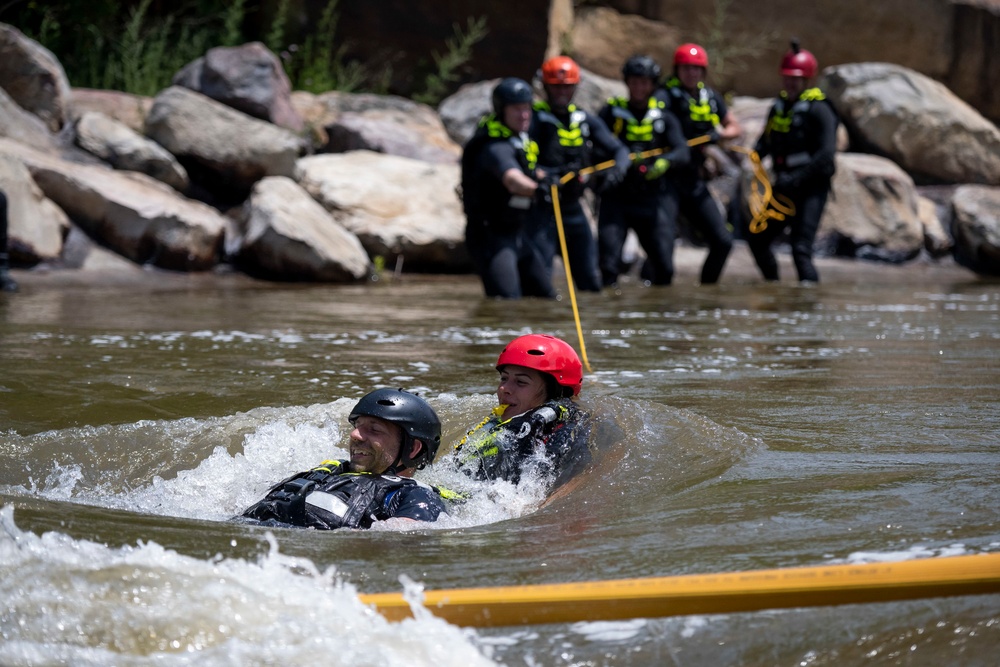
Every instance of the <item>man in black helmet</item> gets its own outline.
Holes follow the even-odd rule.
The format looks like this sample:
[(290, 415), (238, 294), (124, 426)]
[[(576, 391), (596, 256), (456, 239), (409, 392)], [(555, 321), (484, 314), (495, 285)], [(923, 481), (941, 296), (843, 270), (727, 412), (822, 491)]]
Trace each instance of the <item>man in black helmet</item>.
[(690, 160), (690, 151), (678, 120), (662, 100), (654, 96), (661, 74), (660, 66), (650, 57), (638, 54), (627, 60), (621, 71), (630, 95), (611, 98), (599, 114), (615, 136), (625, 144), (633, 156), (632, 165), (621, 184), (604, 191), (600, 203), (598, 229), (599, 264), (604, 287), (615, 285), (622, 270), (622, 250), (629, 227), (634, 230), (646, 254), (649, 281), (658, 285), (670, 285), (674, 272), (673, 257), (679, 194), (674, 180), (667, 177), (668, 171), (687, 165)]
[(526, 296), (554, 298), (555, 293), (541, 255), (526, 233), (525, 223), (539, 186), (534, 177), (538, 151), (537, 146), (527, 135), (532, 116), (532, 91), (528, 82), (515, 78), (504, 78), (494, 89), (492, 96), (493, 112), (482, 119), (476, 131), (464, 148), (461, 164), (461, 186), (464, 211), (467, 219), (466, 245), (482, 281), (487, 296), (514, 299)]
[(413, 472), (432, 462), (440, 443), (440, 421), (431, 407), (416, 395), (401, 390), (379, 389), (364, 396), (352, 410), (348, 420), (354, 427), (350, 434), (350, 461), (328, 460), (311, 470), (296, 474), (273, 487), (262, 500), (244, 512), (242, 517), (270, 525), (288, 525), (320, 529), (353, 528), (369, 529), (375, 522), (394, 518), (434, 522), (446, 508), (444, 498), (452, 493), (411, 479)]

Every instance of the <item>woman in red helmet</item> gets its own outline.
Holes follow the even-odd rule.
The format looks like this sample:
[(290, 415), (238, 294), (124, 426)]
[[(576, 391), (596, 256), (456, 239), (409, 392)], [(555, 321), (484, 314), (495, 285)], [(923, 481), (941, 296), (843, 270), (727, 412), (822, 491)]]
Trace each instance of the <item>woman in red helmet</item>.
[(783, 82), (783, 89), (771, 109), (763, 132), (756, 145), (756, 150), (760, 157), (771, 156), (775, 174), (774, 192), (787, 198), (793, 203), (795, 212), (782, 220), (770, 220), (764, 230), (746, 234), (749, 247), (765, 280), (777, 281), (779, 277), (778, 265), (770, 246), (787, 228), (790, 233), (793, 261), (800, 281), (814, 283), (820, 280), (812, 259), (814, 241), (828, 196), (835, 167), (836, 134), (839, 121), (831, 104), (819, 88), (811, 85), (819, 67), (815, 56), (792, 41), (790, 50), (783, 57), (780, 69)]
[(540, 476), (550, 477), (554, 489), (583, 468), (590, 459), (587, 443), (589, 420), (587, 413), (578, 407), (573, 398), (580, 393), (582, 382), (582, 364), (574, 349), (561, 339), (545, 334), (530, 334), (514, 339), (501, 351), (496, 367), (500, 375), (497, 396), (499, 404), (492, 414), (471, 430), (455, 447), (459, 466), (476, 479), (487, 480), (501, 479), (517, 484), (527, 468)]
[(709, 251), (702, 268), (700, 279), (701, 284), (710, 284), (718, 281), (733, 243), (732, 237), (720, 208), (708, 188), (706, 177), (704, 148), (707, 144), (738, 138), (742, 133), (742, 129), (735, 117), (728, 109), (722, 96), (705, 83), (709, 62), (706, 50), (697, 44), (687, 43), (677, 48), (674, 57), (674, 76), (665, 82), (663, 91), (668, 107), (680, 121), (686, 140), (709, 138), (693, 147), (689, 164), (673, 171), (672, 177), (676, 182), (680, 197), (680, 212), (709, 246)]

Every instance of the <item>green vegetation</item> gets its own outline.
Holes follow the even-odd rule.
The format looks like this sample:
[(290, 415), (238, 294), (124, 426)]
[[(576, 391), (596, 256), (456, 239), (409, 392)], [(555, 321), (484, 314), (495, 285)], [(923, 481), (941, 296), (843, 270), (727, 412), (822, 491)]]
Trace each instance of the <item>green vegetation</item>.
[[(247, 34), (248, 19), (256, 17), (262, 4), (240, 0), (188, 0), (157, 16), (151, 12), (151, 0), (95, 0), (85, 3), (32, 0), (19, 7), (12, 3), (0, 8), (0, 21), (11, 23), (53, 52), (62, 64), (73, 86), (119, 90), (150, 97), (169, 85), (175, 73), (214, 46), (233, 46), (259, 39), (280, 58), (294, 89), (318, 93), (333, 90), (388, 93), (394, 76), (388, 58), (375, 63), (365, 63), (348, 57), (346, 41), (337, 42), (339, 0), (327, 1), (317, 22), (291, 20), (291, 0), (273, 2), (274, 15), (266, 17), (267, 34), (261, 37)], [(442, 53), (434, 52), (432, 72), (413, 80), (423, 82), (404, 92), (419, 101), (435, 104), (448, 94), (459, 79), (458, 72), (471, 58), (473, 47), (488, 33), (485, 18), (470, 18), (465, 28), (457, 24)], [(301, 37), (300, 43), (289, 43), (289, 26), (296, 23), (316, 26)]]
[(713, 81), (732, 81), (736, 75), (747, 70), (747, 61), (759, 55), (774, 43), (777, 34), (773, 31), (759, 31), (750, 33), (733, 26), (729, 10), (733, 0), (715, 0), (713, 13), (703, 21), (703, 29), (695, 33), (694, 40), (705, 48), (709, 53)]

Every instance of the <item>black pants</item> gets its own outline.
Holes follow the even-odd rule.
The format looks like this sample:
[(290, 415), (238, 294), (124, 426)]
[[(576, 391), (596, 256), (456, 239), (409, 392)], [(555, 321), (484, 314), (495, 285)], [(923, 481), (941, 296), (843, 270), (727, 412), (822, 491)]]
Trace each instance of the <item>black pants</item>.
[(468, 222), (466, 230), (466, 245), (482, 281), (486, 296), (513, 299), (529, 296), (555, 298), (555, 291), (552, 286), (550, 272), (543, 262), (541, 254), (529, 236), (522, 230), (502, 234), (493, 232), (488, 226), (479, 222)]
[[(570, 268), (576, 290), (599, 292), (601, 288), (597, 265), (597, 248), (590, 225), (579, 200), (562, 203), (561, 214), (569, 259)], [(553, 207), (545, 205), (532, 210), (531, 217), (532, 221), (530, 234), (540, 252), (551, 283), (552, 265), (553, 260), (560, 248)]]
[(647, 256), (644, 274), (648, 272), (648, 279), (655, 285), (667, 285), (671, 283), (674, 271), (673, 259), (678, 201), (676, 190), (671, 187), (667, 192), (636, 194), (611, 192), (604, 195), (601, 200), (599, 213), (598, 234), (599, 263), (603, 285), (609, 286), (615, 283), (622, 272), (622, 251), (629, 228), (635, 231), (638, 239)]
[(710, 192), (705, 181), (700, 178), (684, 179), (678, 183), (680, 198), (680, 211), (708, 245), (709, 252), (703, 265), (700, 280), (701, 284), (710, 284), (718, 281), (733, 244), (733, 237), (726, 225), (726, 221)]
[(8, 201), (4, 192), (0, 190), (0, 254), (7, 252), (8, 238)]
[(830, 189), (829, 181), (796, 191), (779, 192), (791, 200), (795, 207), (795, 215), (787, 217), (784, 221), (768, 220), (766, 229), (757, 234), (746, 232), (749, 247), (764, 278), (771, 281), (779, 281), (779, 271), (776, 259), (770, 246), (785, 229), (789, 229), (793, 260), (800, 281), (818, 282), (819, 277), (813, 263), (813, 245)]

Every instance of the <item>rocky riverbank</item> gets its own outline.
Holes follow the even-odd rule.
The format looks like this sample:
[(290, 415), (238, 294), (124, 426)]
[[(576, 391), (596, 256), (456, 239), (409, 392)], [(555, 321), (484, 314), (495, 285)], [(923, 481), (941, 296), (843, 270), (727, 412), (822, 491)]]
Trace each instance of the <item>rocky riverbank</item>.
[[(466, 274), (472, 269), (462, 243), (464, 222), (456, 192), (461, 144), (487, 106), (493, 80), (467, 85), (435, 109), (398, 97), (331, 92), (319, 95), (291, 91), (278, 58), (260, 44), (213, 49), (177, 74), (173, 85), (150, 99), (115, 92), (73, 89), (53, 55), (9, 25), (0, 27), (0, 183), (11, 201), (11, 253), (22, 281), (31, 272), (132, 270), (142, 266), (185, 272), (239, 271), (258, 278), (283, 281), (353, 282), (384, 272)], [(817, 255), (880, 261), (897, 270), (912, 266), (917, 274), (937, 262), (952, 269), (956, 262), (981, 275), (1000, 275), (1000, 130), (940, 84), (907, 68), (881, 63), (861, 63), (827, 68), (822, 81), (845, 124), (833, 195), (819, 232)], [(748, 172), (740, 152), (717, 150), (713, 155), (718, 174), (711, 187), (726, 204)], [(620, 82), (587, 71), (576, 102), (593, 110), (624, 88)], [(759, 132), (770, 100), (737, 97), (731, 105), (746, 130), (743, 146), (751, 146)], [(732, 258), (725, 275), (739, 276), (739, 260)]]

